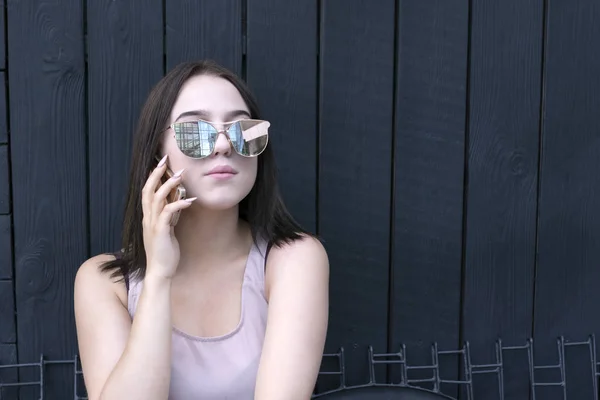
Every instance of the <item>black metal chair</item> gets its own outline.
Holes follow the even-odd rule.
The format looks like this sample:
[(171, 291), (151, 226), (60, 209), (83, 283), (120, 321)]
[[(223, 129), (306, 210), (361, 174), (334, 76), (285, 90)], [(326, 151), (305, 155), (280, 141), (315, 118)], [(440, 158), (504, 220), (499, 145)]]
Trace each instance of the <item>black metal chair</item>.
[(339, 389), (313, 396), (314, 399), (333, 400), (455, 400), (445, 395), (417, 388), (404, 387), (389, 385), (369, 385), (367, 386), (361, 386)]
[[(403, 355), (407, 352), (404, 346), (399, 353), (389, 354), (375, 354), (370, 345), (368, 351), (369, 382), (365, 384), (349, 386), (346, 383), (346, 374), (344, 348), (340, 348), (339, 353), (323, 355), (327, 357), (332, 357), (337, 360), (337, 371), (320, 372), (320, 375), (339, 376), (339, 384), (337, 388), (313, 395), (311, 399), (338, 400), (437, 400), (456, 400), (438, 391), (440, 384), (444, 380), (439, 379), (439, 372), (435, 367), (437, 379), (430, 379), (410, 380), (406, 374), (409, 369), (420, 369), (424, 367), (412, 367), (407, 365)], [(401, 381), (395, 384), (387, 383), (376, 383), (375, 364), (396, 364), (402, 366), (404, 372)], [(417, 382), (428, 382), (433, 386), (431, 390), (411, 385)]]
[[(428, 400), (456, 400), (447, 393), (459, 391), (468, 400), (484, 399), (481, 395), (475, 395), (474, 384), (474, 377), (488, 375), (486, 390), (497, 392), (496, 398), (504, 400), (508, 398), (505, 389), (505, 380), (513, 378), (505, 373), (512, 367), (503, 357), (508, 353), (512, 354), (510, 361), (517, 354), (528, 362), (526, 368), (521, 367), (521, 375), (518, 382), (523, 388), (528, 389), (533, 399), (544, 398), (537, 391), (551, 387), (557, 394), (562, 392), (561, 399), (594, 400), (600, 399), (600, 356), (596, 342), (595, 335), (591, 333), (586, 340), (580, 341), (567, 340), (562, 336), (556, 337), (556, 348), (557, 362), (540, 364), (536, 363), (534, 357), (534, 344), (532, 338), (527, 339), (524, 344), (504, 345), (501, 339), (497, 339), (494, 345), (495, 360), (481, 364), (472, 363), (470, 344), (467, 340), (461, 348), (454, 350), (440, 350), (436, 342), (431, 345), (431, 358), (428, 364), (413, 365), (407, 362), (406, 347), (403, 343), (398, 353), (375, 354), (372, 347), (368, 346), (368, 380), (365, 385), (347, 386), (345, 359), (343, 346), (338, 353), (323, 355), (337, 362), (337, 369), (320, 372), (320, 376), (337, 377), (339, 381), (337, 388), (313, 394), (312, 399), (337, 400), (369, 399)], [(579, 385), (571, 385), (571, 391), (575, 388), (586, 395), (567, 395), (567, 349), (578, 348), (577, 358), (570, 358), (571, 378), (576, 374), (580, 379)], [(450, 356), (461, 361), (461, 370), (457, 376), (444, 376), (440, 370), (440, 358)], [(394, 383), (376, 379), (375, 365), (395, 367)], [(552, 371), (554, 376), (542, 375), (540, 371)], [(416, 371), (421, 376), (414, 376)]]

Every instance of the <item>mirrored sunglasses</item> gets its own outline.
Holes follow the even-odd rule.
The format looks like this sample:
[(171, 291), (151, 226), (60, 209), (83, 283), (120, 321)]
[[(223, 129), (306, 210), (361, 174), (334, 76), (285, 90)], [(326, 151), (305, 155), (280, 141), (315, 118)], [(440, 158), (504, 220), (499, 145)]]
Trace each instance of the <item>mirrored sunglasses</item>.
[(182, 153), (189, 157), (197, 159), (205, 158), (213, 153), (219, 134), (223, 133), (235, 151), (240, 155), (246, 157), (255, 157), (259, 155), (266, 149), (268, 142), (268, 130), (271, 124), (267, 121), (254, 119), (244, 119), (229, 123), (223, 124), (228, 127), (224, 130), (219, 130), (210, 122), (203, 120), (177, 122), (170, 125), (174, 132), (174, 136), (178, 147)]

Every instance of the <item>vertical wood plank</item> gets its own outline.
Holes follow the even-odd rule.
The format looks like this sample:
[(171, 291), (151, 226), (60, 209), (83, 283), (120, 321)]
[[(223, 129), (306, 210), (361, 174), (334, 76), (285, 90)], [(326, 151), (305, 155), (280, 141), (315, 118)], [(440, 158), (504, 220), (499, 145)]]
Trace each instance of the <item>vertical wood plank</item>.
[[(592, 332), (600, 339), (600, 321), (597, 316), (600, 297), (598, 286), (600, 279), (600, 235), (597, 230), (600, 219), (600, 178), (597, 172), (600, 168), (600, 52), (600, 4), (594, 0), (578, 0), (566, 3), (554, 0), (548, 0), (545, 58), (544, 101), (539, 219), (538, 261), (536, 278), (535, 323), (536, 362), (540, 364), (557, 364), (556, 338), (563, 334), (570, 342), (585, 341)], [(566, 349), (567, 399), (592, 399), (593, 379), (588, 350), (584, 347), (576, 348)], [(551, 400), (563, 398), (560, 389), (539, 388), (536, 393), (538, 398)], [(546, 380), (557, 381), (559, 371), (553, 371)]]
[(316, 232), (316, 175), (317, 111), (317, 4), (313, 1), (282, 2), (277, 0), (249, 0), (247, 11), (247, 69), (246, 80), (258, 99), (264, 118), (269, 120), (272, 124), (270, 144), (274, 147), (279, 173), (279, 181), (285, 202), (292, 214), (306, 229)]
[[(501, 1), (485, 0), (472, 3), (472, 26), (471, 39), (469, 139), (466, 245), (463, 317), (463, 339), (471, 343), (474, 364), (495, 363), (494, 342), (501, 337), (505, 345), (522, 344), (531, 336), (536, 235), (539, 129), (542, 53), (543, 15), (543, 0), (511, 0)], [(526, 353), (515, 354), (504, 357), (505, 366), (505, 397), (512, 399), (528, 399), (529, 393)], [(478, 375), (474, 380), (476, 398), (496, 398), (498, 392), (497, 375)]]
[(0, 0), (0, 70), (6, 70), (6, 54), (5, 31), (5, 0)]
[[(50, 359), (72, 358), (77, 350), (73, 311), (73, 285), (76, 269), (89, 255), (87, 249), (86, 159), (87, 151), (85, 138), (83, 13), (82, 0), (48, 1), (13, 1), (8, 2), (8, 28), (10, 104), (12, 180), (14, 204), (14, 237), (18, 348), (19, 362), (37, 361), (42, 353)], [(51, 398), (68, 398), (72, 396), (73, 378), (72, 368), (56, 366), (48, 369), (46, 375), (46, 397)], [(36, 378), (32, 369), (23, 369), (20, 376), (24, 381)], [(38, 396), (37, 389), (21, 391), (23, 398)]]
[[(468, 49), (469, 7), (467, 0), (428, 0), (417, 2), (401, 2), (398, 11), (397, 51), (398, 55), (395, 120), (395, 159), (393, 283), (390, 335), (391, 352), (400, 351), (400, 343), (405, 343), (411, 364), (431, 365), (431, 344), (437, 341), (441, 349), (456, 349), (459, 344), (462, 247), (463, 189), (466, 104), (467, 54)], [(457, 357), (440, 359), (443, 379), (457, 379)], [(423, 376), (431, 376), (431, 371), (424, 371)]]
[(124, 1), (99, 0), (88, 2), (87, 14), (88, 60), (89, 173), (91, 254), (118, 250), (121, 245), (121, 233), (133, 134), (141, 108), (152, 87), (163, 76), (163, 49), (162, 0), (140, 0)]
[(0, 214), (8, 214), (10, 211), (10, 189), (9, 166), (9, 158), (8, 150), (9, 150), (7, 145), (0, 145)]
[(0, 144), (8, 143), (8, 137), (7, 114), (6, 89), (6, 76), (4, 72), (0, 72)]
[(14, 343), (16, 339), (14, 317), (15, 317), (13, 291), (13, 282), (10, 280), (2, 280), (0, 283), (0, 343)]
[[(17, 363), (16, 342), (16, 337), (14, 309), (14, 286), (12, 268), (12, 244), (11, 215), (0, 215), (0, 279), (9, 279), (0, 283), (0, 365), (8, 365)], [(2, 145), (8, 143), (7, 114), (5, 71), (6, 67), (5, 18), (5, 0), (0, 0), (0, 70), (4, 70), (0, 74), (0, 214), (7, 214), (10, 210), (9, 148)], [(0, 382), (5, 383), (17, 382), (17, 368), (13, 369), (0, 369)], [(2, 388), (0, 392), (0, 398), (15, 398), (19, 391), (15, 388)]]
[(12, 268), (12, 242), (11, 219), (11, 215), (0, 215), (0, 279), (13, 279)]
[(166, 51), (167, 71), (182, 62), (203, 59), (212, 59), (241, 76), (242, 68), (242, 0), (199, 1), (195, 0), (167, 0), (166, 5)]
[(321, 19), (320, 117), (319, 230), (328, 250), (331, 268), (330, 325), (327, 341), (327, 351), (335, 351), (341, 346), (345, 346), (348, 364), (348, 383), (365, 383), (368, 379), (366, 356), (367, 345), (372, 345), (376, 352), (387, 352), (388, 293), (392, 148), (392, 137), (394, 54), (394, 16), (395, 6), (393, 0), (356, 0), (350, 8), (345, 0), (322, 1)]

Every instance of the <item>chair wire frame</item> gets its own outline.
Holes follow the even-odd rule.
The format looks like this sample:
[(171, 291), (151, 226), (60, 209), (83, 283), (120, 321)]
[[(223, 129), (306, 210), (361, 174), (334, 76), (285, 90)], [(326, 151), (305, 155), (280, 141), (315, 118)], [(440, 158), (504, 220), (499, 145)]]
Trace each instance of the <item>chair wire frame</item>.
[[(586, 349), (587, 360), (577, 364), (585, 367), (586, 363), (591, 368), (588, 382), (590, 391), (594, 394), (588, 400), (599, 400), (598, 381), (600, 376), (595, 335), (591, 334), (586, 341), (570, 342), (563, 336), (556, 338), (557, 362), (553, 364), (536, 365), (534, 361), (534, 339), (528, 339), (523, 345), (505, 346), (500, 338), (494, 344), (494, 362), (483, 364), (473, 364), (471, 347), (468, 341), (458, 350), (440, 350), (437, 342), (432, 344), (430, 350), (430, 363), (426, 365), (414, 365), (407, 362), (407, 347), (403, 343), (397, 353), (375, 353), (372, 346), (368, 346), (368, 381), (362, 384), (354, 385), (347, 385), (347, 369), (344, 350), (342, 346), (337, 353), (324, 354), (323, 360), (333, 359), (338, 368), (332, 371), (320, 371), (318, 376), (338, 376), (337, 387), (320, 392), (315, 389), (312, 398), (317, 399), (338, 392), (367, 387), (390, 386), (415, 389), (421, 391), (438, 394), (440, 398), (455, 399), (451, 394), (460, 391), (461, 399), (478, 400), (474, 392), (474, 383), (479, 375), (492, 374), (496, 376), (495, 383), (497, 392), (494, 398), (508, 400), (505, 388), (505, 373), (510, 364), (505, 361), (506, 353), (526, 353), (529, 395), (530, 400), (544, 400), (538, 388), (553, 388), (560, 397), (552, 397), (567, 400), (567, 379), (565, 357), (567, 349), (575, 347)], [(461, 362), (460, 379), (444, 379), (440, 371), (440, 359), (450, 356), (458, 356)], [(377, 382), (375, 370), (376, 365), (398, 366), (399, 370), (399, 382)], [(554, 380), (539, 378), (540, 371), (549, 370), (558, 372), (558, 378)], [(427, 378), (409, 378), (410, 371), (421, 371), (421, 375), (427, 373)], [(486, 399), (490, 394), (488, 386), (486, 392)]]
[[(316, 399), (341, 391), (374, 386), (392, 386), (418, 389), (422, 391), (439, 394), (442, 398), (453, 399), (444, 388), (451, 387), (460, 388), (466, 400), (479, 400), (474, 397), (473, 383), (478, 375), (491, 374), (496, 375), (497, 399), (505, 400), (505, 369), (510, 366), (503, 360), (508, 352), (525, 352), (527, 360), (530, 400), (543, 400), (536, 390), (541, 387), (552, 387), (561, 394), (561, 399), (567, 400), (567, 383), (565, 361), (566, 350), (575, 347), (586, 348), (589, 358), (582, 364), (588, 364), (591, 369), (589, 384), (594, 394), (589, 400), (599, 400), (598, 387), (598, 380), (600, 376), (595, 335), (590, 335), (586, 341), (573, 342), (567, 341), (562, 335), (556, 339), (557, 353), (557, 360), (556, 364), (535, 365), (534, 360), (534, 346), (533, 339), (528, 339), (523, 345), (505, 346), (500, 338), (494, 344), (495, 361), (491, 363), (483, 364), (473, 364), (470, 345), (467, 341), (459, 350), (441, 350), (436, 342), (430, 346), (430, 365), (412, 365), (407, 360), (407, 347), (403, 343), (397, 353), (375, 353), (372, 346), (368, 347), (367, 353), (368, 367), (368, 379), (365, 383), (357, 385), (348, 385), (345, 352), (342, 346), (337, 353), (323, 354), (323, 360), (333, 359), (338, 367), (334, 371), (319, 371), (319, 378), (330, 376), (338, 377), (338, 387), (321, 392), (314, 391), (312, 398)], [(48, 360), (42, 354), (37, 362), (0, 365), (0, 400), (9, 400), (4, 390), (14, 388), (37, 387), (39, 400), (45, 400), (46, 370), (56, 365), (73, 366), (73, 387), (72, 400), (88, 400), (79, 358), (76, 354), (72, 359), (58, 360)], [(450, 356), (459, 357), (462, 363), (461, 379), (445, 379), (440, 371), (440, 359)], [(399, 368), (399, 381), (394, 383), (387, 382), (383, 383), (377, 382), (375, 370), (376, 365), (395, 366)], [(6, 379), (7, 370), (35, 369), (39, 378), (23, 382), (13, 379)], [(551, 381), (538, 379), (536, 371), (553, 370), (559, 372), (558, 379)], [(428, 374), (428, 378), (409, 378), (410, 371), (421, 371)], [(422, 384), (427, 384), (431, 388), (424, 388)]]
[[(48, 381), (46, 377), (46, 373), (47, 369), (57, 365), (67, 366), (72, 365), (73, 371), (73, 394), (72, 399), (77, 400), (86, 400), (88, 399), (83, 382), (83, 375), (79, 358), (76, 354), (73, 359), (55, 360), (47, 360), (42, 353), (38, 361), (27, 363), (0, 365), (0, 400), (14, 400), (15, 398), (5, 394), (4, 389), (14, 388), (37, 387), (38, 391), (38, 399), (42, 400), (46, 399), (45, 394), (45, 385)], [(26, 369), (32, 369), (37, 370), (38, 379), (28, 380), (30, 381), (4, 382), (2, 379), (2, 372), (11, 369), (17, 370)]]

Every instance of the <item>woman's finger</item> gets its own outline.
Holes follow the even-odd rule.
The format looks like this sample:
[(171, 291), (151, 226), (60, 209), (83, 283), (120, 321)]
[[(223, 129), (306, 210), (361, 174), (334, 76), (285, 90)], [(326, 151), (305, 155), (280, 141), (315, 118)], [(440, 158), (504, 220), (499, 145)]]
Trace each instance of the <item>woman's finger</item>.
[(172, 191), (180, 184), (181, 179), (181, 175), (184, 170), (182, 169), (176, 173), (169, 179), (158, 188), (153, 195), (151, 210), (153, 220), (157, 220), (156, 219), (161, 212), (165, 204), (168, 203), (167, 198)]
[(151, 218), (152, 205), (154, 194), (161, 180), (161, 178), (164, 174), (166, 170), (167, 155), (165, 155), (160, 161), (157, 166), (152, 172), (148, 178), (142, 190), (142, 206), (144, 215)]
[(192, 197), (194, 198), (189, 198), (184, 200), (180, 200), (172, 203), (167, 204), (163, 209), (158, 218), (157, 223), (162, 226), (166, 226), (170, 227), (170, 222), (172, 217), (174, 213), (182, 210), (189, 207), (196, 198), (197, 197)]

